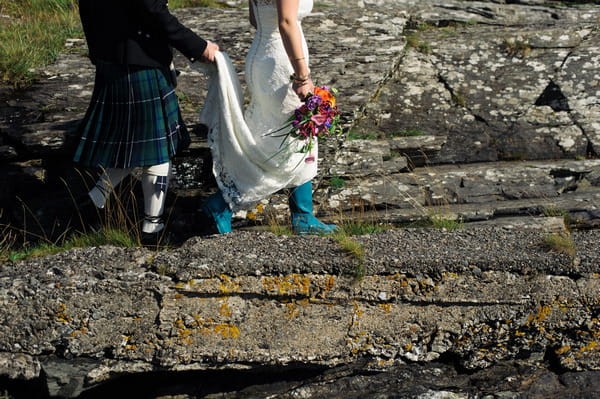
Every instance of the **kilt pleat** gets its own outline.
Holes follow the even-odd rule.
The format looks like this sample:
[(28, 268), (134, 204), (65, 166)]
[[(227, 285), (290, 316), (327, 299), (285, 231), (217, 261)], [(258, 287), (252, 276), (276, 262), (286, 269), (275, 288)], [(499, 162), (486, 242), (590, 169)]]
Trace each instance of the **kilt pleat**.
[(80, 141), (74, 156), (74, 161), (88, 167), (123, 168), (161, 164), (170, 160), (176, 153), (189, 145), (190, 139), (182, 119), (175, 90), (168, 70), (106, 63), (98, 63), (94, 88), (90, 105), (80, 126)]

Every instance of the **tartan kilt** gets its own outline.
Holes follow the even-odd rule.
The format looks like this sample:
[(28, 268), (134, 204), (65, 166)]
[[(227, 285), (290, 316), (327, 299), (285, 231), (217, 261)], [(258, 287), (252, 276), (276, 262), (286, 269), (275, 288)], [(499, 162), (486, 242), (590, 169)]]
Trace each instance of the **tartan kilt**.
[(121, 168), (156, 165), (167, 162), (179, 151), (186, 148), (190, 142), (190, 138), (183, 122), (170, 71), (165, 69), (99, 62), (96, 67), (96, 73), (94, 89), (88, 110), (80, 126), (80, 140), (74, 156), (74, 161), (88, 167)]

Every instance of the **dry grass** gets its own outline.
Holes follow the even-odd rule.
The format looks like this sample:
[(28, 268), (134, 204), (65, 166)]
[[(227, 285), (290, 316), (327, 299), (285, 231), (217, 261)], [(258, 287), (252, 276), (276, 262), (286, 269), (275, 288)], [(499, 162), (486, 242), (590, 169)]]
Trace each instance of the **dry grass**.
[(8, 16), (0, 20), (0, 81), (5, 84), (9, 84), (15, 87), (25, 86), (31, 83), (37, 76), (35, 68), (50, 64), (64, 48), (65, 39), (72, 37), (82, 37), (82, 31), (80, 25), (76, 0), (0, 0), (0, 14)]
[(366, 269), (364, 265), (365, 257), (365, 250), (363, 246), (358, 242), (349, 236), (341, 230), (341, 231), (333, 235), (333, 237), (339, 244), (345, 252), (353, 258), (357, 263), (354, 272), (354, 279), (357, 283), (361, 281), (364, 277), (366, 273)]
[(566, 254), (570, 256), (574, 256), (577, 251), (575, 244), (570, 236), (570, 235), (562, 233), (554, 233), (546, 236), (544, 240), (544, 244), (548, 250), (559, 253)]
[(502, 45), (504, 50), (509, 56), (514, 57), (526, 58), (531, 52), (532, 48), (530, 44), (526, 41), (518, 39), (505, 39)]

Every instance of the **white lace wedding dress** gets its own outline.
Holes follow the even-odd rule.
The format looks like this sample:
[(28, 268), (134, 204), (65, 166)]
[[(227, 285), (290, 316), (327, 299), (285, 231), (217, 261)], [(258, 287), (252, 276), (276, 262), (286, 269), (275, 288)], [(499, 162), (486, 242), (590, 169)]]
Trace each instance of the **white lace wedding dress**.
[[(234, 211), (246, 208), (284, 188), (298, 186), (312, 179), (317, 174), (317, 143), (311, 153), (315, 158), (315, 162), (306, 162), (307, 154), (299, 152), (305, 142), (289, 137), (282, 145), (283, 137), (276, 137), (289, 129), (279, 131), (301, 103), (291, 87), (290, 76), (293, 72), (278, 29), (277, 9), (274, 0), (250, 0), (257, 23), (257, 30), (251, 47), (246, 58), (245, 76), (251, 98), (247, 110), (243, 110), (244, 98), (237, 76), (229, 58), (225, 53), (217, 53), (215, 69), (212, 65), (203, 67), (209, 76), (208, 94), (200, 118), (209, 128), (209, 143), (213, 158), (213, 171), (223, 196)], [(300, 0), (298, 16), (300, 20), (312, 11), (313, 0)], [(304, 54), (308, 61), (307, 47), (303, 37)]]

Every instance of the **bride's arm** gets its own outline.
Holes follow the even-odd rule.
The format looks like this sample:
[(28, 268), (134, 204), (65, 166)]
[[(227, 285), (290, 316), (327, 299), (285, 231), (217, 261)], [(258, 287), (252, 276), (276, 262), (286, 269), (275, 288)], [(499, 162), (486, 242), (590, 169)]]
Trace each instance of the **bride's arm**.
[(310, 72), (307, 61), (304, 55), (302, 37), (298, 23), (298, 18), (299, 0), (276, 0), (278, 15), (278, 19), (279, 31), (281, 35), (286, 52), (289, 58), (294, 71), (295, 80), (293, 86), (294, 90), (299, 97), (303, 98), (315, 88), (310, 78)]

